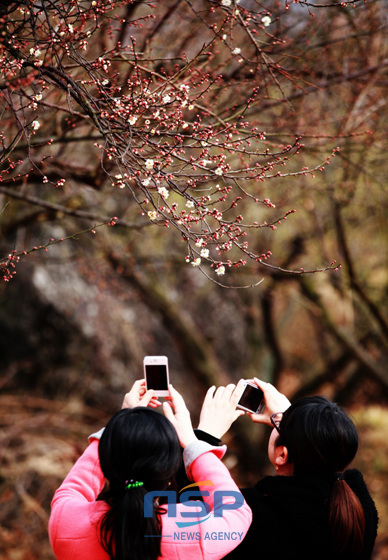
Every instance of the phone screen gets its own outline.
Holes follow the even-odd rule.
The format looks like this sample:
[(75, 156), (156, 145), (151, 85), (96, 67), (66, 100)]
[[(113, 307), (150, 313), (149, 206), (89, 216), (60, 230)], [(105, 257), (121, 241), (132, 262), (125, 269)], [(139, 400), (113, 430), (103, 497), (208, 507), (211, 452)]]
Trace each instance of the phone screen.
[(263, 392), (260, 388), (247, 384), (241, 397), (239, 401), (238, 405), (242, 406), (246, 409), (248, 409), (253, 412), (257, 411), (264, 398)]
[(167, 372), (166, 365), (162, 364), (147, 364), (145, 367), (146, 376), (147, 380), (147, 388), (157, 390), (168, 390), (167, 376)]

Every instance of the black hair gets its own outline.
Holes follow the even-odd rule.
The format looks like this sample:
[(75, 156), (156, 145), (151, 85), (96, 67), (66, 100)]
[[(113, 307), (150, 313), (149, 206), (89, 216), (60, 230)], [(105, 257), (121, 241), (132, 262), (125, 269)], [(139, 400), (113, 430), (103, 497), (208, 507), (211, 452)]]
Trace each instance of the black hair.
[[(114, 415), (108, 423), (99, 443), (99, 458), (102, 471), (110, 486), (104, 498), (110, 507), (100, 523), (100, 541), (112, 560), (155, 560), (160, 554), (160, 538), (144, 538), (144, 535), (161, 536), (160, 510), (155, 506), (153, 518), (144, 518), (144, 496), (149, 490), (165, 490), (182, 463), (182, 453), (175, 428), (163, 415), (149, 408), (139, 407), (131, 409), (123, 409)], [(143, 486), (138, 486), (127, 489), (126, 484), (130, 480), (142, 482)]]
[(345, 557), (356, 558), (363, 546), (365, 527), (365, 515), (359, 499), (343, 478), (337, 480), (336, 473), (341, 472), (349, 465), (355, 456), (358, 448), (358, 436), (356, 428), (352, 421), (342, 408), (325, 398), (320, 396), (302, 398), (284, 412), (280, 425), (280, 433), (274, 445), (284, 445), (288, 451), (288, 460), (294, 464), (294, 476), (316, 476), (329, 481), (332, 485), (329, 503), (329, 527), (332, 537), (333, 554), (335, 558)]
[(351, 419), (338, 405), (321, 396), (303, 398), (295, 403), (283, 414), (280, 426), (280, 433), (277, 444), (286, 446), (289, 454), (289, 460), (294, 463), (294, 475), (313, 473), (325, 477), (344, 470), (350, 463), (356, 454), (358, 447), (358, 436), (357, 431)]

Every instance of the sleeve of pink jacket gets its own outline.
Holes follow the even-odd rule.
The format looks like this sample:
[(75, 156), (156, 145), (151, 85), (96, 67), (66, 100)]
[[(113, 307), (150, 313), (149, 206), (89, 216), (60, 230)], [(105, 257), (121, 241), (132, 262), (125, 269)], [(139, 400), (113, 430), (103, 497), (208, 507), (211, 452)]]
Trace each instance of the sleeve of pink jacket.
[[(203, 441), (197, 441), (186, 448), (184, 455), (187, 473), (190, 478), (198, 484), (202, 491), (207, 491), (210, 496), (203, 496), (203, 500), (209, 504), (211, 510), (209, 514), (195, 519), (193, 513), (189, 518), (182, 516), (182, 512), (192, 512), (196, 511), (191, 501), (190, 507), (178, 503), (176, 517), (162, 516), (163, 529), (161, 555), (164, 560), (217, 560), (222, 558), (237, 546), (245, 536), (252, 519), (251, 510), (245, 501), (227, 469), (220, 459), (224, 454), (227, 447), (213, 447)], [(231, 509), (223, 508), (221, 516), (214, 516), (214, 501), (215, 493), (223, 490), (222, 504), (231, 505)], [(236, 492), (241, 496), (242, 505), (234, 509), (233, 505), (236, 501)], [(197, 511), (203, 512), (203, 506), (198, 506)]]
[(51, 513), (49, 521), (49, 531), (50, 543), (57, 558), (61, 560), (70, 557), (77, 558), (81, 552), (85, 558), (86, 553), (97, 559), (105, 556), (95, 535), (97, 523), (107, 508), (106, 504), (101, 501), (96, 502), (96, 499), (104, 487), (105, 479), (99, 465), (98, 452), (98, 440), (93, 440), (72, 468), (54, 495), (51, 505)]

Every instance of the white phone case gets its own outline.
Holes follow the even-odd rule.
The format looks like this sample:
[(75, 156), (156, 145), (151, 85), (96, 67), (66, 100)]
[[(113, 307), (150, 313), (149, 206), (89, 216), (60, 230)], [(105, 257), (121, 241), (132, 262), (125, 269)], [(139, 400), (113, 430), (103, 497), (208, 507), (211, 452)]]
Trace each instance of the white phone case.
[(160, 397), (165, 397), (169, 395), (168, 387), (169, 383), (168, 358), (165, 356), (146, 356), (143, 363), (144, 367), (144, 375), (147, 389), (154, 389), (155, 396)]

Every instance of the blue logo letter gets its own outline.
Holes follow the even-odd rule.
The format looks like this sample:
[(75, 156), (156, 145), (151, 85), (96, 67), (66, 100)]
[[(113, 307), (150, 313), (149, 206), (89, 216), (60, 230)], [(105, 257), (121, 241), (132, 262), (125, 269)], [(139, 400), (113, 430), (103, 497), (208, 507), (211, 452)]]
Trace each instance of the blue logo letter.
[(181, 515), (183, 517), (203, 517), (207, 515), (211, 509), (209, 504), (198, 500), (194, 501), (190, 501), (189, 498), (206, 496), (210, 496), (208, 491), (185, 491), (180, 496), (180, 502), (186, 506), (191, 507), (199, 507), (202, 509), (193, 513), (189, 512), (182, 512)]
[(145, 494), (144, 499), (144, 517), (149, 518), (153, 517), (154, 506), (153, 506), (154, 498), (158, 497), (163, 496), (167, 497), (168, 507), (168, 517), (176, 517), (176, 493), (173, 491), (152, 491)]
[[(222, 517), (223, 510), (238, 509), (243, 505), (244, 499), (241, 493), (237, 491), (215, 491), (214, 496), (214, 517)], [(224, 504), (222, 503), (223, 496), (235, 497), (235, 503)]]

